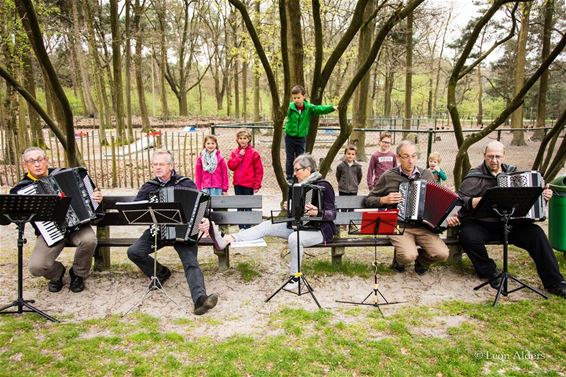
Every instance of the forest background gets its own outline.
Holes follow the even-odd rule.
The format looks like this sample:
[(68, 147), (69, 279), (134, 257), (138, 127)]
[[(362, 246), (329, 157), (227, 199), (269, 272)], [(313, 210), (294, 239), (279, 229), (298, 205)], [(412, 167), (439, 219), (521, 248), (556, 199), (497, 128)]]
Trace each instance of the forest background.
[[(85, 152), (77, 147), (77, 128), (86, 125), (94, 129), (98, 145), (126, 146), (139, 136), (134, 129), (150, 132), (158, 128), (194, 125), (204, 129), (211, 124), (261, 122), (270, 128), (268, 160), (281, 190), (286, 186), (281, 164), (283, 124), (292, 84), (304, 84), (313, 103), (333, 103), (339, 107), (338, 119), (326, 119), (325, 123), (339, 126), (321, 160), (321, 171), (326, 174), (345, 143), (357, 143), (362, 161), (366, 156), (366, 129), (391, 127), (391, 119), (398, 120), (404, 136), (418, 125), (427, 128), (446, 124), (455, 145), (452, 174), (456, 187), (471, 165), (467, 149), (502, 126), (513, 128), (511, 145), (525, 145), (527, 141), (537, 141), (529, 162), (549, 180), (559, 173), (566, 157), (566, 143), (563, 135), (566, 107), (563, 97), (565, 78), (566, 10), (563, 0), (529, 1), (474, 1), (463, 6), (449, 2), (415, 0), (404, 2), (387, 0), (282, 1), (113, 0), (49, 1), (0, 1), (1, 62), (0, 67), (0, 113), (4, 164), (16, 165), (20, 152), (31, 144), (53, 149), (46, 140), (46, 135), (53, 134), (69, 165), (85, 165)], [(310, 152), (319, 138), (319, 119), (314, 118), (306, 147)], [(536, 129), (525, 135), (525, 128)]]

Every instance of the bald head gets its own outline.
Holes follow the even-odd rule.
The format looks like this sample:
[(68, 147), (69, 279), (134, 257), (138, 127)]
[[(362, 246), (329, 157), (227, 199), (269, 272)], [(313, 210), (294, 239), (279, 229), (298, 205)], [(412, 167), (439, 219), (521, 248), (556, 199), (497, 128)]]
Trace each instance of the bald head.
[(486, 166), (490, 172), (494, 175), (501, 173), (501, 166), (503, 162), (505, 155), (505, 147), (501, 142), (497, 141), (493, 141), (488, 143), (484, 151), (484, 161)]

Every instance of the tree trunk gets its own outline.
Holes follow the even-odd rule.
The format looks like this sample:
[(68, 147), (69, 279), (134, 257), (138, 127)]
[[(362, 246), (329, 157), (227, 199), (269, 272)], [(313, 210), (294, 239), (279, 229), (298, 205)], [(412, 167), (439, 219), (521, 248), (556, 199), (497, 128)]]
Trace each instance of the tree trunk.
[(394, 81), (394, 70), (388, 64), (386, 67), (384, 87), (384, 110), (383, 108), (384, 116), (387, 118), (392, 116), (392, 93)]
[[(358, 52), (357, 61), (357, 67), (361, 67), (367, 59), (371, 48), (376, 22), (376, 20), (373, 14), (376, 8), (376, 0), (370, 0), (366, 7), (364, 15), (364, 25), (360, 31)], [(371, 71), (368, 71), (364, 76), (355, 92), (353, 101), (352, 128), (366, 128), (367, 116), (370, 94), (369, 92)], [(353, 130), (350, 136), (350, 142), (357, 146), (357, 159), (360, 161), (366, 161), (365, 142), (365, 132)]]
[(413, 15), (412, 13), (408, 15), (406, 22), (406, 58), (405, 89), (404, 116), (403, 129), (408, 130), (411, 128), (412, 111), (412, 80), (413, 62), (412, 64), (413, 56)]
[[(25, 51), (22, 52), (23, 74), (24, 76), (23, 85), (28, 92), (36, 99), (35, 79), (31, 53), (28, 46), (26, 46)], [(33, 108), (28, 102), (27, 107), (32, 139), (31, 145), (43, 148), (47, 147), (43, 133), (39, 116)]]
[(286, 1), (286, 7), (288, 22), (287, 34), (289, 54), (290, 79), (291, 85), (301, 85), (305, 88), (304, 65), (304, 52), (301, 19), (301, 9), (299, 1)]
[[(530, 12), (532, 3), (521, 3), (522, 11), (521, 26), (518, 38), (517, 47), (517, 58), (515, 74), (515, 83), (513, 95), (515, 96), (521, 89), (524, 85), (525, 78), (526, 58), (526, 49), (529, 27)], [(511, 128), (514, 130), (511, 145), (520, 146), (527, 145), (524, 138), (523, 121), (523, 114), (524, 106), (520, 105), (513, 113), (511, 117)]]
[[(546, 0), (544, 6), (544, 21), (542, 41), (541, 61), (544, 61), (548, 55), (550, 50), (550, 40), (553, 24), (554, 4), (554, 0)], [(549, 71), (545, 71), (540, 79), (537, 103), (536, 124), (537, 129), (545, 127), (546, 109), (546, 100), (548, 89)], [(544, 130), (536, 130), (531, 138), (534, 141), (541, 141), (544, 137)]]
[(478, 91), (478, 110), (476, 120), (476, 125), (480, 128), (483, 124), (483, 103), (482, 99), (483, 95), (483, 88), (482, 81), (481, 66), (482, 65), (478, 64), (477, 69)]
[(120, 145), (124, 144), (126, 135), (125, 136), (123, 87), (122, 80), (121, 51), (120, 46), (122, 37), (120, 33), (118, 13), (118, 0), (110, 0), (110, 19), (112, 35), (112, 61), (114, 85), (116, 112), (116, 143)]
[(239, 81), (239, 58), (237, 55), (233, 60), (233, 71), (234, 89), (233, 87), (234, 95), (234, 117), (237, 119), (241, 118), (240, 117), (240, 95), (239, 90), (240, 86)]
[[(128, 131), (128, 136), (130, 140), (133, 140), (132, 113), (132, 101), (131, 94), (132, 82), (131, 73), (132, 67), (131, 44), (131, 27), (132, 29), (131, 20), (131, 0), (125, 0), (125, 14), (124, 27), (125, 45), (124, 49), (125, 55), (125, 73), (126, 117), (126, 127)], [(142, 68), (135, 64), (134, 70), (137, 78), (137, 70)], [(138, 6), (138, 1), (136, 0), (136, 6)]]
[(142, 122), (142, 130), (150, 130), (150, 124), (147, 107), (145, 99), (145, 94), (143, 82), (142, 53), (142, 31), (140, 25), (143, 12), (143, 5), (140, 4), (140, 0), (135, 0), (134, 17), (133, 25), (135, 36), (135, 54), (134, 59), (136, 79), (136, 85), (140, 110)]
[(247, 120), (248, 112), (247, 106), (248, 100), (248, 64), (247, 60), (244, 60), (242, 67), (242, 117), (244, 122), (248, 121)]

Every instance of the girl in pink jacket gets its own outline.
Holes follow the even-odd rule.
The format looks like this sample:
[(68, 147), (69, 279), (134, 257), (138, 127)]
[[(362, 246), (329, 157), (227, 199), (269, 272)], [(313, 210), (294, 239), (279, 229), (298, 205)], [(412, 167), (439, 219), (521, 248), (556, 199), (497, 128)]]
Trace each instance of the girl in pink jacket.
[[(263, 167), (261, 157), (259, 153), (251, 144), (252, 134), (246, 129), (239, 129), (236, 135), (236, 140), (238, 147), (232, 151), (228, 163), (229, 169), (233, 171), (233, 184), (236, 195), (252, 195), (258, 192), (262, 185), (263, 173)], [(250, 226), (240, 225), (241, 230)]]
[(197, 160), (195, 171), (195, 182), (198, 189), (206, 192), (213, 196), (220, 196), (228, 191), (228, 175), (226, 162), (218, 149), (218, 145), (217, 138), (213, 135), (208, 135), (204, 137), (203, 145), (203, 149), (200, 156)]

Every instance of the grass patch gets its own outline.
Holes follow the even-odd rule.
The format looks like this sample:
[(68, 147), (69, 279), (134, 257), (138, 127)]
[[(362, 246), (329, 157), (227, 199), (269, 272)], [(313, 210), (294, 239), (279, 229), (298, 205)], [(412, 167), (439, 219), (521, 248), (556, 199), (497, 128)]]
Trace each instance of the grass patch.
[(246, 262), (241, 262), (236, 265), (236, 269), (240, 275), (243, 281), (247, 283), (252, 281), (261, 276), (261, 273), (257, 271), (257, 267), (254, 263)]
[[(172, 376), (182, 375), (223, 376), (321, 375), (342, 376), (361, 375), (435, 376), (521, 375), (556, 376), (565, 374), (565, 362), (566, 308), (561, 298), (546, 300), (535, 299), (501, 304), (494, 308), (487, 304), (471, 304), (453, 301), (430, 307), (405, 307), (384, 319), (372, 311), (362, 310), (350, 311), (351, 318), (346, 322), (336, 318), (336, 314), (327, 310), (314, 311), (292, 308), (286, 308), (271, 314), (268, 326), (279, 335), (261, 337), (235, 336), (222, 340), (205, 337), (194, 339), (163, 329), (161, 319), (140, 313), (125, 320), (115, 316), (105, 319), (52, 325), (32, 313), (21, 317), (5, 316), (0, 317), (0, 367), (4, 376), (138, 376), (149, 375)], [(419, 335), (418, 329), (433, 326), (438, 316), (446, 317), (459, 316), (466, 320), (445, 330), (446, 337)], [(223, 326), (222, 320), (207, 325)]]
[[(372, 264), (353, 261), (343, 260), (341, 264), (332, 264), (332, 262), (327, 260), (308, 260), (303, 265), (303, 271), (309, 275), (327, 275), (342, 274), (351, 277), (358, 277), (367, 278), (374, 275), (374, 268), (370, 265)], [(379, 275), (390, 275), (393, 273), (389, 267), (389, 265), (384, 263), (378, 263), (377, 267)]]

